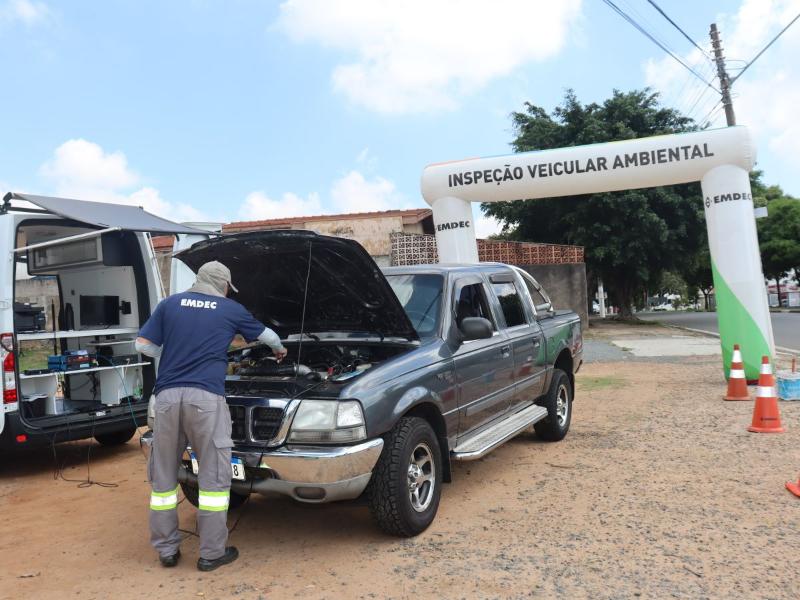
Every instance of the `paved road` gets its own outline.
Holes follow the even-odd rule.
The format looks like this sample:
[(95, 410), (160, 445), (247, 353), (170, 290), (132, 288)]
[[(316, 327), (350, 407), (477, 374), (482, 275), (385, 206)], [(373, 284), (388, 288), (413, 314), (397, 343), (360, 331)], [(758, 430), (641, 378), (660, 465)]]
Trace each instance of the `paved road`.
[[(656, 320), (668, 324), (676, 325), (710, 332), (718, 333), (718, 328), (716, 314), (709, 312), (695, 312), (665, 311), (659, 312), (640, 313), (636, 316), (646, 320)], [(795, 349), (800, 352), (800, 313), (771, 313), (774, 336), (776, 345), (785, 348)]]

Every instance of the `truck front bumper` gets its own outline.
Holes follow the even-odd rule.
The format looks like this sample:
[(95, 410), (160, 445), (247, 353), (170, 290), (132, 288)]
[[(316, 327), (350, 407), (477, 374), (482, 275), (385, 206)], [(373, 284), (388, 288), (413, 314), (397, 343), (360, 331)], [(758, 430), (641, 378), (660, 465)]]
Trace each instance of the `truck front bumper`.
[[(232, 455), (241, 459), (245, 466), (246, 480), (232, 480), (231, 491), (244, 495), (253, 492), (263, 494), (272, 492), (287, 495), (299, 501), (310, 503), (320, 503), (357, 498), (366, 488), (384, 445), (382, 437), (351, 446), (285, 446), (273, 449), (257, 450), (233, 450)], [(179, 481), (197, 487), (197, 476), (191, 471), (188, 450), (178, 474)], [(152, 430), (141, 436), (140, 443), (145, 454), (149, 457), (152, 441)]]

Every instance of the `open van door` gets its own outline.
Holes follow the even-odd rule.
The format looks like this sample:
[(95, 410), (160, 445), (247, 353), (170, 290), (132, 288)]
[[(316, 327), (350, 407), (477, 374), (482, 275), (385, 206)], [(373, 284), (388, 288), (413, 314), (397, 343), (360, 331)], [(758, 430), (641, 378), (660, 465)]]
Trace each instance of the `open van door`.
[[(134, 351), (135, 335), (156, 304), (163, 298), (163, 289), (150, 238), (152, 234), (204, 239), (214, 233), (160, 218), (139, 207), (24, 194), (7, 193), (0, 207), (0, 364), (3, 399), (0, 410), (0, 448), (36, 445), (94, 437), (101, 443), (125, 443), (146, 419), (147, 401), (152, 394), (157, 364)], [(44, 307), (50, 323), (16, 318), (15, 300), (33, 298)], [(43, 285), (21, 286), (21, 282), (40, 277)]]

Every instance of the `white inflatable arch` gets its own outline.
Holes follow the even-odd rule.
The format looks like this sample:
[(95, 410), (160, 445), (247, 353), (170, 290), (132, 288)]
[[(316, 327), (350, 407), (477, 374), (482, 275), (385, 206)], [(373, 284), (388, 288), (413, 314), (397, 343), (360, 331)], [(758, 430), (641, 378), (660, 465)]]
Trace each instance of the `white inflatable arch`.
[(700, 181), (703, 194), (725, 373), (727, 377), (733, 344), (741, 344), (747, 379), (757, 379), (762, 355), (774, 355), (774, 342), (760, 257), (748, 174), (755, 164), (755, 149), (748, 130), (743, 126), (637, 139), (632, 140), (432, 164), (425, 168), (421, 180), (422, 197), (432, 206), (440, 262), (461, 263), (479, 262), (471, 203), (535, 199), (606, 192), (686, 183)]

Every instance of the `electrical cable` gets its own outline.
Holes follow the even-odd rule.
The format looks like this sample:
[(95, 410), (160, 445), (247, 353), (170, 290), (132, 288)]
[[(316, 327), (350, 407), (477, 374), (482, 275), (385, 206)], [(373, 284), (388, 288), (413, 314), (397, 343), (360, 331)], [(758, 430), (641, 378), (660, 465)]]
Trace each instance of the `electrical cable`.
[(693, 68), (686, 63), (677, 55), (666, 47), (663, 43), (658, 40), (611, 0), (603, 0), (608, 6), (629, 23), (690, 72), (709, 87), (719, 92), (712, 84), (705, 79)]
[[(307, 299), (310, 277), (312, 261), (312, 241), (309, 239), (307, 272), (306, 274), (301, 318), (300, 335), (296, 360), (298, 365), (300, 364), (302, 343), (304, 335), (304, 327), (307, 304)], [(244, 515), (253, 491), (255, 482), (255, 478), (251, 476), (250, 488), (247, 496), (240, 508), (241, 509), (237, 518), (233, 525), (229, 530), (228, 535), (230, 535), (235, 531)], [(325, 381), (324, 379), (314, 385), (297, 392), (290, 398), (287, 407), (302, 394), (321, 385)], [(267, 448), (262, 448), (256, 467), (260, 466)], [(299, 374), (299, 370), (295, 369), (295, 388), (297, 385), (297, 381)]]
[(653, 0), (646, 0), (671, 24), (696, 48), (708, 58), (711, 59), (710, 55), (689, 36), (674, 20), (670, 18), (658, 4)]
[(754, 58), (749, 61), (736, 76), (730, 80), (731, 87), (735, 81), (744, 74), (745, 71), (776, 41), (800, 18), (800, 12), (775, 36), (773, 38), (761, 51), (756, 54)]

